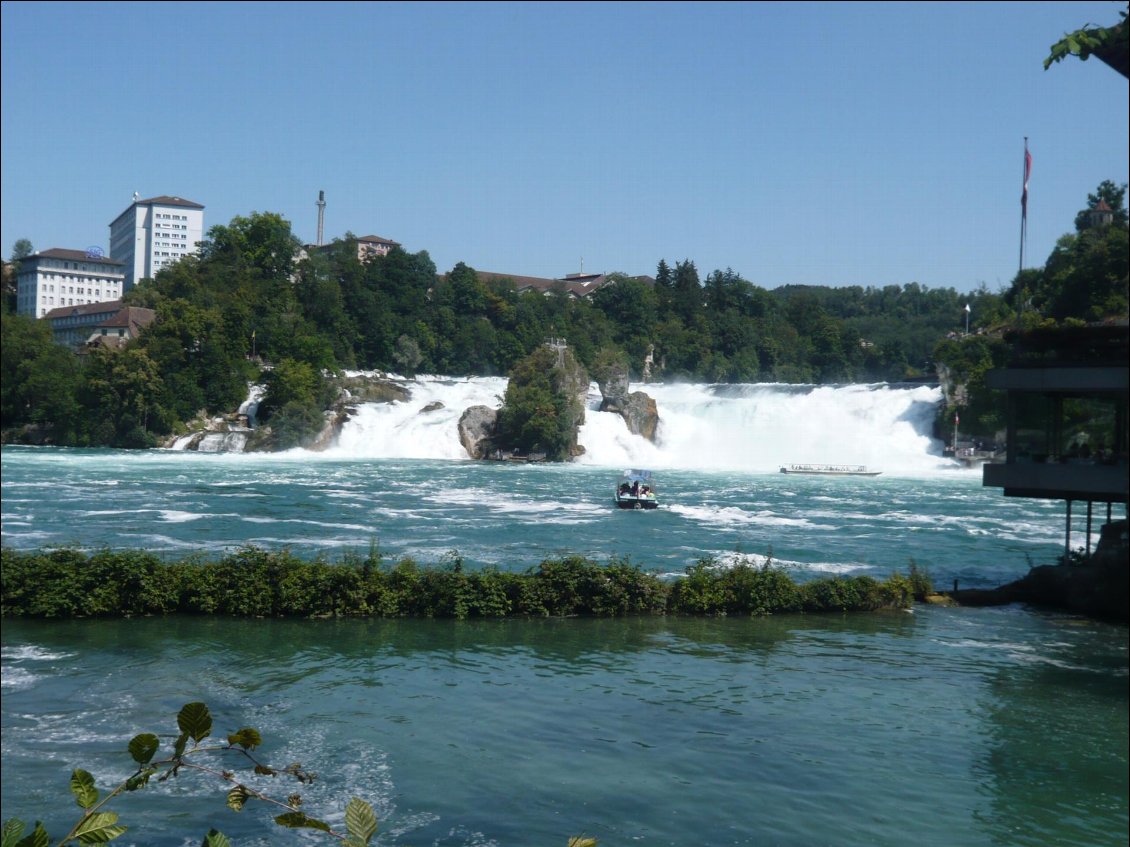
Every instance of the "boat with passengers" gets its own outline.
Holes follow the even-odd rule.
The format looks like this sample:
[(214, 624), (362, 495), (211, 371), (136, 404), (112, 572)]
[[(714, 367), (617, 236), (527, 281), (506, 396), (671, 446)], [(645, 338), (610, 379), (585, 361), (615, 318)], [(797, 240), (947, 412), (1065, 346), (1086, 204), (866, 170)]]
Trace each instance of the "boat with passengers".
[(630, 469), (623, 472), (616, 486), (613, 500), (619, 509), (654, 509), (658, 507), (658, 502), (654, 477), (650, 470)]
[(881, 471), (868, 469), (865, 465), (840, 465), (818, 464), (793, 464), (780, 467), (780, 472), (786, 474), (802, 474), (836, 476), (875, 476), (880, 475)]

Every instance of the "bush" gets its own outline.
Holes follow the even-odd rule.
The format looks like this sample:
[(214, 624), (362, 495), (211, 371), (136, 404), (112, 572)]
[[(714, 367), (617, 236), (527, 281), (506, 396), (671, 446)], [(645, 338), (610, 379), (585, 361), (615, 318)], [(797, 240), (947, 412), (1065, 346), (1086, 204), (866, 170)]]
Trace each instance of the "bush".
[(193, 557), (168, 563), (144, 551), (102, 551), (89, 555), (71, 549), (37, 553), (2, 550), (2, 615), (53, 618), (104, 617), (179, 613), (235, 616), (312, 618), (354, 616), (451, 618), (455, 619), (566, 616), (621, 617), (631, 615), (764, 615), (795, 612), (852, 611), (908, 607), (927, 578), (912, 567), (911, 578), (895, 574), (883, 583), (870, 577), (832, 578), (797, 585), (783, 569), (770, 563), (723, 568), (708, 557), (687, 568), (685, 577), (669, 583), (623, 559), (604, 566), (578, 555), (547, 560), (521, 574), (488, 569), (468, 574), (458, 553), (449, 554), (440, 568), (422, 567), (409, 557), (385, 568), (375, 547), (364, 560), (352, 554), (339, 564), (299, 559), (289, 552), (246, 547), (213, 562)]

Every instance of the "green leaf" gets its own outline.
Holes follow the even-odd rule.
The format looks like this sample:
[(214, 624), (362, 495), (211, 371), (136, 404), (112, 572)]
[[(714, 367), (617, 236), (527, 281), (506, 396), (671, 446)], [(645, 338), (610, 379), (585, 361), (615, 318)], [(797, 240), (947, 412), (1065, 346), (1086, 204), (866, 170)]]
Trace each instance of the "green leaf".
[(4, 823), (2, 831), (0, 831), (0, 847), (16, 847), (17, 842), (22, 834), (25, 827), (24, 822), (16, 818), (11, 818)]
[(98, 799), (98, 793), (91, 774), (81, 769), (75, 769), (72, 773), (70, 784), (71, 791), (80, 807), (88, 809), (94, 806)]
[(228, 742), (232, 745), (238, 745), (246, 749), (253, 749), (262, 744), (261, 736), (255, 728), (244, 728), (233, 734), (228, 735)]
[(227, 806), (236, 812), (242, 811), (246, 802), (251, 796), (250, 792), (243, 786), (237, 784), (227, 793)]
[(370, 839), (377, 830), (378, 825), (377, 818), (370, 804), (358, 798), (352, 798), (346, 807), (345, 820), (348, 833), (360, 839), (364, 844), (368, 844)]
[(105, 843), (120, 836), (128, 829), (124, 826), (117, 825), (118, 815), (112, 812), (103, 812), (90, 815), (81, 823), (75, 832), (75, 836), (81, 844), (98, 844)]
[(178, 726), (182, 732), (192, 738), (197, 743), (211, 734), (212, 718), (205, 703), (195, 702), (187, 704), (182, 708), (177, 717)]
[(212, 828), (206, 835), (202, 842), (201, 847), (231, 847), (231, 841), (223, 834)]
[(567, 847), (597, 847), (598, 842), (595, 838), (579, 837), (571, 837), (568, 842)]
[(295, 811), (277, 816), (274, 820), (278, 825), (290, 828), (310, 828), (325, 832), (331, 832), (329, 825), (322, 821), (312, 818), (301, 812)]
[[(17, 819), (11, 819), (5, 824), (2, 843), (4, 847), (50, 847), (51, 841), (41, 822), (37, 821), (31, 834), (20, 840), (16, 841), (22, 834), (25, 824)], [(15, 828), (9, 829), (15, 824)]]
[(152, 759), (159, 748), (160, 744), (158, 737), (151, 733), (143, 733), (135, 736), (129, 743), (128, 749), (135, 762), (142, 765), (148, 764)]
[(174, 755), (177, 759), (182, 756), (186, 748), (188, 737), (188, 733), (183, 732), (178, 737), (174, 745)]

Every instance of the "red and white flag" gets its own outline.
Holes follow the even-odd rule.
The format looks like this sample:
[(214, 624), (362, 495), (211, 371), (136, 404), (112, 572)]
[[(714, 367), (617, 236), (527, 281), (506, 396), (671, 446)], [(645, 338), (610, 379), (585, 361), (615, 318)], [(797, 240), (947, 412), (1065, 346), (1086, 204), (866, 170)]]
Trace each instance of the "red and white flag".
[(1029, 182), (1032, 166), (1032, 157), (1026, 146), (1025, 150), (1023, 190), (1021, 199), (1022, 207), (1022, 216), (1026, 218), (1028, 195), (1028, 190)]

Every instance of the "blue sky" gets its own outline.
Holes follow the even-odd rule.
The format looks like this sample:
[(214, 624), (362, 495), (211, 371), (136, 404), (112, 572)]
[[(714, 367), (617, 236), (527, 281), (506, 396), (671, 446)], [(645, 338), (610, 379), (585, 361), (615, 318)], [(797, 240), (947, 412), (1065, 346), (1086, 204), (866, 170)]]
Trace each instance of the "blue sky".
[(427, 250), (441, 273), (462, 261), (482, 271), (552, 277), (582, 270), (654, 274), (658, 261), (694, 260), (701, 276), (728, 267), (759, 286), (906, 284), (996, 291), (1010, 282), (1018, 268), (1023, 145), (1027, 135), (1032, 156), (1026, 266), (1039, 266), (1102, 180), (1128, 182), (1128, 81), (1094, 58), (1041, 67), (1053, 41), (1085, 24), (1115, 24), (1126, 2), (849, 3), (2, 3), (1, 249), (6, 258), (17, 238), (28, 238), (36, 248), (107, 246), (109, 223), (139, 194), (182, 196), (204, 204), (206, 228), (258, 210), (281, 213), (307, 243), (317, 236), (317, 192), (326, 191), (325, 240), (350, 232), (392, 238), (411, 251)]

